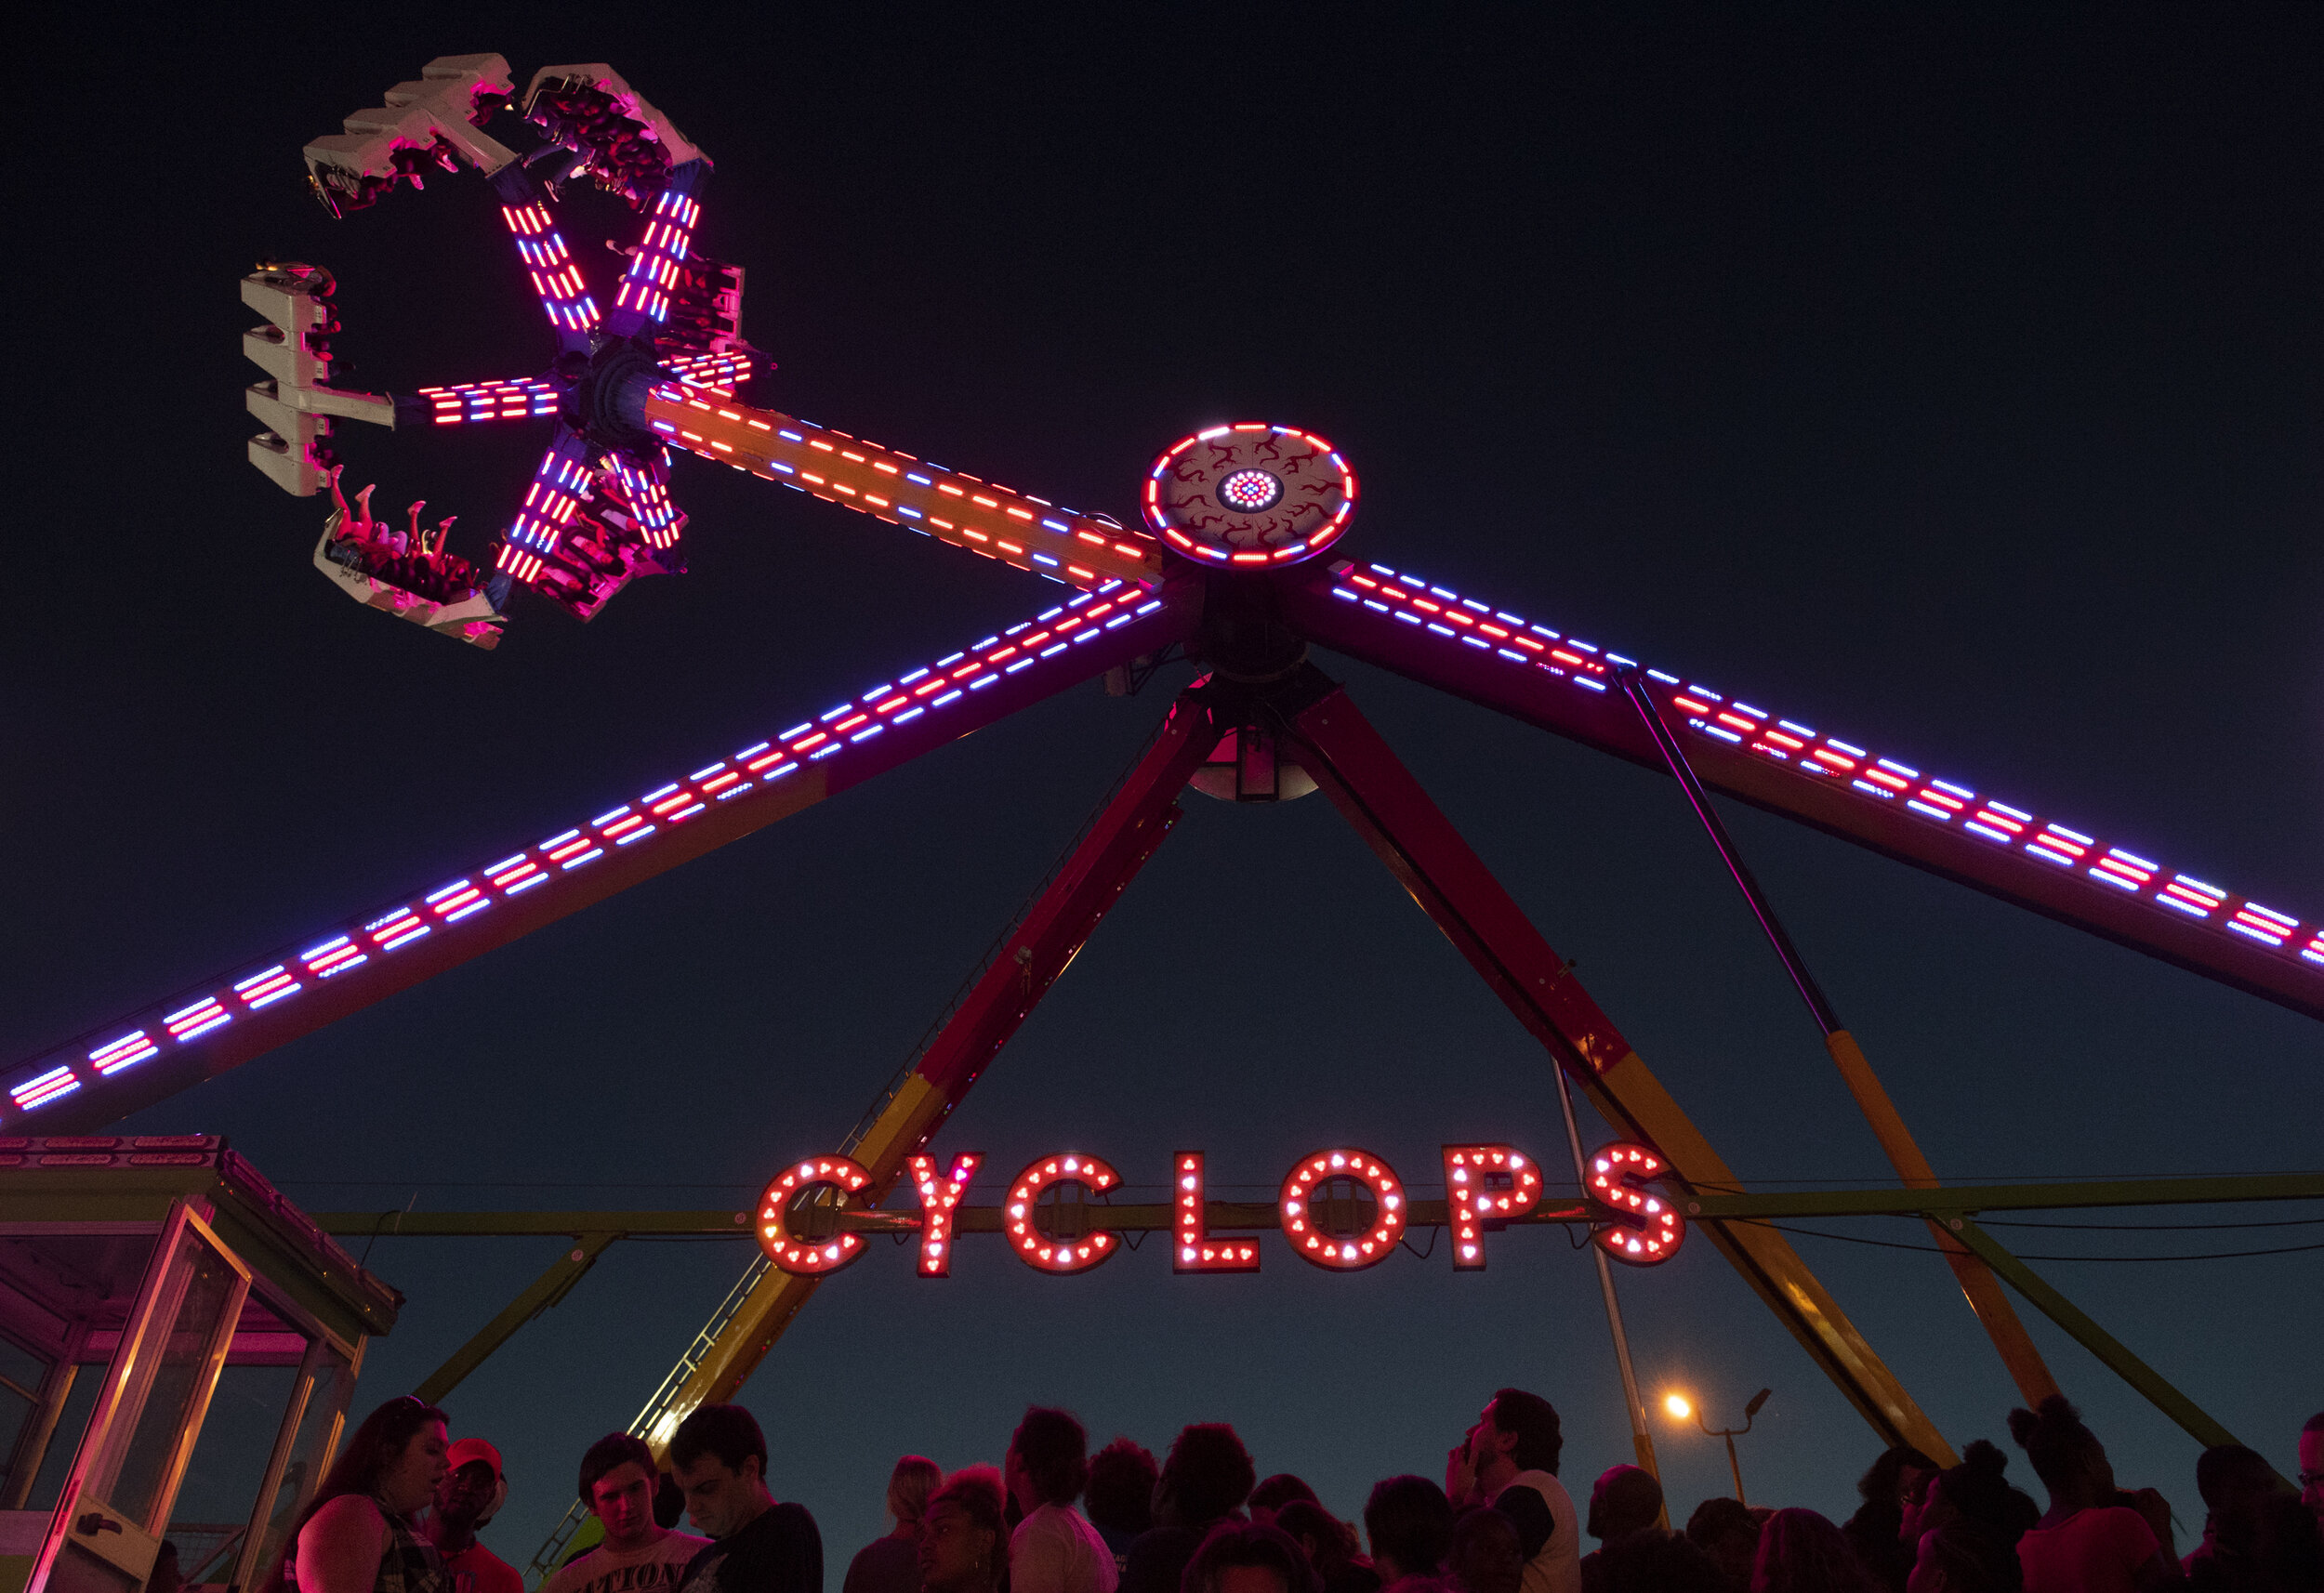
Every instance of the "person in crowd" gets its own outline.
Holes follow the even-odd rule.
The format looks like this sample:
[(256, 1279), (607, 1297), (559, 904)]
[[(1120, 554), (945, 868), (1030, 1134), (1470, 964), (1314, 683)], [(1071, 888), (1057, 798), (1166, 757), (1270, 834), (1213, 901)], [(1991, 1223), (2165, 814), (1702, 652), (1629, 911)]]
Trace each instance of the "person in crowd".
[(1896, 1445), (1883, 1452), (1857, 1481), (1856, 1489), (1862, 1503), (1842, 1529), (1862, 1560), (1890, 1593), (1902, 1593), (1913, 1562), (1918, 1533), (1906, 1530), (1906, 1512), (1922, 1502), (1927, 1485), (1940, 1468), (1925, 1453), (1911, 1445)]
[(1579, 1528), (1572, 1501), (1557, 1476), (1563, 1447), (1561, 1421), (1555, 1409), (1539, 1396), (1510, 1387), (1498, 1391), (1449, 1459), (1446, 1494), (1463, 1504), (1486, 1503), (1512, 1517), (1527, 1560), (1522, 1593), (1579, 1593)]
[(1382, 1583), (1382, 1593), (1450, 1593), (1438, 1574), (1451, 1547), (1455, 1517), (1446, 1492), (1428, 1479), (1406, 1474), (1385, 1480), (1373, 1487), (1362, 1513), (1374, 1566)]
[(1906, 1593), (2015, 1593), (2022, 1588), (2022, 1574), (2013, 1549), (1999, 1555), (1991, 1539), (1959, 1521), (1921, 1533)]
[(1097, 1531), (1073, 1507), (1087, 1481), (1086, 1433), (1078, 1419), (1062, 1409), (1030, 1406), (1011, 1439), (1004, 1462), (1004, 1481), (1023, 1517), (1012, 1532), (1008, 1553), (1011, 1593), (1114, 1593), (1120, 1576), (1110, 1549)]
[(1128, 1438), (1118, 1438), (1090, 1458), (1084, 1497), (1088, 1517), (1114, 1554), (1117, 1571), (1126, 1565), (1128, 1551), (1136, 1537), (1151, 1528), (1153, 1497), (1159, 1469), (1151, 1453)]
[(442, 1566), (434, 1547), (416, 1529), (415, 1517), (432, 1498), (449, 1466), (445, 1413), (408, 1394), (383, 1404), (366, 1416), (324, 1478), (289, 1534), (283, 1555), (264, 1586), (266, 1593), (423, 1593), (441, 1585)]
[(650, 1593), (677, 1585), (693, 1558), (708, 1546), (708, 1539), (667, 1529), (659, 1521), (654, 1503), (663, 1480), (645, 1442), (627, 1432), (614, 1432), (591, 1443), (580, 1461), (577, 1494), (601, 1524), (604, 1536), (599, 1545), (568, 1561), (547, 1579), (539, 1593)]
[(673, 1471), (685, 1494), (691, 1520), (713, 1541), (692, 1559), (680, 1579), (680, 1593), (823, 1593), (823, 1553), (819, 1531), (812, 1515), (798, 1503), (776, 1503), (766, 1483), (767, 1446), (756, 1419), (741, 1405), (701, 1405), (680, 1425), (667, 1449)]
[(1634, 1465), (1617, 1464), (1600, 1476), (1591, 1492), (1585, 1530), (1603, 1546), (1581, 1561), (1584, 1588), (1592, 1586), (1591, 1562), (1608, 1551), (1643, 1535), (1662, 1534), (1663, 1494), (1659, 1482), (1652, 1474)]
[(1928, 1480), (1919, 1504), (1907, 1506), (1902, 1540), (1914, 1556), (1907, 1575), (1907, 1593), (1948, 1589), (1953, 1593), (2014, 1593), (2023, 1584), (2015, 1545), (2040, 1514), (2029, 1497), (2005, 1481), (2007, 1456), (1995, 1445), (1982, 1438), (1969, 1443), (1960, 1464)]
[(1688, 1519), (1684, 1534), (1712, 1561), (1721, 1573), (1729, 1593), (1748, 1593), (1761, 1530), (1760, 1521), (1747, 1507), (1732, 1497), (1719, 1496), (1703, 1500)]
[(1178, 1593), (1185, 1567), (1208, 1532), (1222, 1521), (1236, 1519), (1255, 1482), (1256, 1473), (1247, 1451), (1232, 1427), (1222, 1423), (1197, 1423), (1182, 1429), (1159, 1472), (1154, 1497), (1155, 1525), (1130, 1546), (1120, 1580), (1120, 1593)]
[(2324, 1411), (2306, 1419), (2298, 1439), (2297, 1449), (2301, 1497), (2320, 1522), (2324, 1522)]
[(153, 1564), (144, 1583), (143, 1593), (178, 1593), (184, 1585), (178, 1547), (174, 1541), (165, 1539), (159, 1544)]
[(1819, 1513), (1800, 1507), (1775, 1510), (1763, 1523), (1751, 1582), (1751, 1593), (1878, 1593), (1880, 1584), (1864, 1565), (1841, 1530)]
[(2324, 1588), (2324, 1540), (2313, 1513), (2259, 1454), (2240, 1445), (2212, 1446), (2199, 1458), (2196, 1482), (2209, 1512), (2202, 1540), (2182, 1563), (2188, 1586), (2201, 1593), (2277, 1593), (2277, 1589)]
[(1262, 1480), (1253, 1489), (1248, 1501), (1248, 1514), (1253, 1524), (1274, 1525), (1276, 1514), (1283, 1506), (1295, 1500), (1320, 1503), (1312, 1487), (1300, 1478), (1290, 1473), (1278, 1473)]
[(522, 1575), (480, 1543), (476, 1533), (495, 1515), (508, 1492), (497, 1448), (480, 1439), (468, 1438), (450, 1444), (447, 1454), (447, 1469), (437, 1487), (423, 1531), (436, 1549), (447, 1574), (467, 1577), (472, 1593), (523, 1593)]
[(891, 1530), (859, 1551), (849, 1564), (841, 1593), (920, 1593), (918, 1550), (926, 1502), (942, 1484), (943, 1473), (933, 1461), (918, 1455), (900, 1457), (891, 1472), (886, 1494), (886, 1508), (894, 1524)]
[(1602, 1551), (1584, 1562), (1585, 1584), (1604, 1593), (1727, 1593), (1727, 1578), (1709, 1556), (1683, 1534), (1660, 1530), (1636, 1534)]
[(1331, 1516), (1317, 1501), (1294, 1499), (1280, 1507), (1274, 1524), (1302, 1549), (1321, 1586), (1322, 1593), (1379, 1593), (1380, 1577), (1360, 1552), (1353, 1528)]
[[(1914, 1568), (1907, 1579), (1922, 1574), (1922, 1566), (1946, 1573), (1957, 1587), (1983, 1579), (2012, 1593), (2023, 1585), (2016, 1546), (2042, 1513), (2030, 1497), (2006, 1481), (2007, 1456), (1992, 1442), (1980, 1439), (1970, 1442), (1961, 1463), (1929, 1480), (1920, 1507), (1907, 1508), (1906, 1540), (1914, 1552)], [(1943, 1534), (1939, 1546), (1923, 1554), (1923, 1547), (1932, 1534)]]
[(2130, 1494), (2119, 1490), (2103, 1445), (2063, 1395), (2050, 1395), (2033, 1412), (2018, 1407), (2008, 1415), (2011, 1436), (2022, 1447), (2051, 1497), (2048, 1510), (2017, 1545), (2027, 1593), (2136, 1593), (2177, 1584), (2180, 1571), (2171, 1547), (2170, 1507), (2151, 1487)]
[(1309, 1561), (1287, 1534), (1274, 1525), (1227, 1522), (1211, 1530), (1184, 1571), (1181, 1593), (1318, 1593), (1318, 1585)]
[(1447, 1578), (1457, 1593), (1520, 1593), (1525, 1560), (1514, 1523), (1509, 1517), (1486, 1506), (1474, 1506), (1457, 1517), (1446, 1568)]
[(971, 1467), (956, 1473), (930, 1497), (923, 1518), (918, 1558), (923, 1593), (1009, 1593), (1009, 1538), (1003, 1517), (1005, 1489), (1000, 1475), (989, 1467)]

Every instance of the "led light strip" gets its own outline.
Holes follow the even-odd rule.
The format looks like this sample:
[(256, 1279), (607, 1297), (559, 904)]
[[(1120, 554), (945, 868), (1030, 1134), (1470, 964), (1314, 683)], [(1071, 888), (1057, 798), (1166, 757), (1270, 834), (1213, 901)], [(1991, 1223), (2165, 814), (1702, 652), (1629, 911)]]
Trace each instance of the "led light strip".
[(751, 376), (754, 369), (753, 361), (746, 355), (713, 353), (670, 357), (662, 362), (664, 368), (688, 387), (731, 400), (735, 387)]
[(667, 320), (671, 292), (677, 284), (679, 268), (690, 252), (693, 231), (699, 220), (700, 205), (693, 198), (671, 188), (660, 193), (641, 240), (632, 257), (618, 292), (616, 310), (636, 309), (658, 323)]
[(588, 444), (576, 436), (566, 435), (544, 453), (528, 493), (507, 534), (507, 545), (542, 555), (553, 551), (561, 534), (589, 493), (591, 472), (586, 461)]
[(14, 1118), (218, 1031), (242, 1018), (323, 984), (360, 971), (508, 900), (556, 882), (614, 853), (673, 831), (721, 804), (781, 781), (809, 764), (831, 759), (926, 715), (937, 715), (1003, 680), (1070, 653), (1076, 646), (1156, 612), (1162, 598), (1116, 581), (905, 676), (627, 803), (394, 907), (338, 927), (196, 994), (187, 994), (126, 1020), (99, 1046), (42, 1056), (7, 1092)]
[[(418, 389), (417, 396), (429, 403), (431, 423), (439, 426), (496, 420), (555, 417), (559, 412), (561, 396), (555, 384), (538, 377), (428, 387)], [(663, 362), (664, 369), (689, 388), (731, 400), (733, 388), (752, 374), (752, 362), (747, 356), (729, 354), (675, 356)]]
[(558, 414), (560, 397), (553, 385), (542, 379), (496, 381), (420, 388), (418, 396), (430, 403), (432, 423), (439, 426), (491, 420), (549, 417)]
[(772, 411), (710, 402), (676, 388), (663, 388), (648, 401), (645, 413), (652, 428), (680, 448), (1069, 585), (1099, 590), (1112, 580), (1154, 584), (1162, 574), (1162, 551), (1146, 533), (1071, 510)]
[(620, 453), (609, 455), (617, 480), (636, 519), (638, 530), (649, 546), (658, 550), (667, 548), (676, 541), (683, 521), (667, 490), (664, 479), (666, 468), (658, 460), (650, 464), (636, 463)]
[[(1697, 734), (1783, 765), (1804, 778), (1845, 787), (1859, 799), (1898, 806), (1926, 823), (1958, 828), (1988, 845), (2016, 850), (2067, 873), (2324, 968), (2324, 924), (2309, 924), (2010, 804), (1658, 670), (1644, 669), (1665, 714)], [(1634, 662), (1383, 565), (1333, 564), (1333, 595), (1520, 668), (1538, 671), (1601, 694), (1613, 689), (1613, 671)]]
[(597, 328), (601, 317), (565, 244), (544, 204), (535, 200), (521, 206), (502, 205), (505, 220), (527, 269), (532, 283), (553, 326), (563, 332), (587, 332)]

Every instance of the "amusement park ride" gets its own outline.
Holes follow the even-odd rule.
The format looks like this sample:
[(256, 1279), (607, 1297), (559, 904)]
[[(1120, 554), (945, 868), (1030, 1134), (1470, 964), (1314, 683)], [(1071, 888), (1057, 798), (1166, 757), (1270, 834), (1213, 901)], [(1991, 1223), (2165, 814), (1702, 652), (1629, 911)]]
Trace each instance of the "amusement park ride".
[[(386, 397), (332, 387), (333, 279), (310, 265), (269, 263), (244, 281), (244, 301), (267, 320), (244, 342), (270, 379), (249, 389), (253, 463), (291, 494), (337, 497), (314, 562), (363, 603), (482, 648), (498, 642), (519, 586), (588, 621), (634, 576), (681, 572), (686, 519), (670, 494), (672, 454), (689, 453), (1045, 578), (1066, 590), (1021, 625), (904, 667), (889, 680), (516, 851), (348, 919), (26, 1060), (0, 1078), (0, 1135), (82, 1135), (1055, 694), (1102, 678), (1125, 697), (1176, 655), (1202, 671), (1171, 703), (1149, 748), (926, 1048), (838, 1150), (778, 1174), (759, 1211), (759, 1260), (638, 1419), (657, 1447), (689, 1409), (733, 1395), (825, 1274), (854, 1259), (868, 1230), (918, 1231), (923, 1272), (943, 1271), (954, 1231), (1003, 1229), (1034, 1265), (1076, 1271), (1110, 1255), (1106, 1208), (1043, 1203), (1044, 1182), (1102, 1191), (1119, 1176), (1086, 1154), (1026, 1168), (1002, 1213), (962, 1205), (975, 1158), (936, 1163), (928, 1143), (1173, 826), (1184, 787), (1255, 803), (1323, 792), (1622, 1139), (1580, 1208), (1531, 1215), (1589, 1220), (1617, 1260), (1658, 1261), (1691, 1226), (1730, 1262), (1882, 1438), (1949, 1455), (1945, 1440), (1784, 1239), (1749, 1216), (1736, 1178), (1310, 650), (1354, 657), (1675, 778), (1746, 895), (1909, 1192), (1900, 1209), (1925, 1216), (1973, 1310), (2028, 1402), (2056, 1387), (1999, 1284), (2005, 1277), (2208, 1442), (2225, 1431), (2058, 1297), (1975, 1225), (1982, 1191), (1943, 1191), (1857, 1047), (1794, 950), (1717, 819), (1712, 792), (1749, 803), (2316, 1018), (2324, 1018), (2324, 928), (1940, 771), (1932, 771), (1407, 573), (1340, 556), (1359, 494), (1347, 456), (1308, 429), (1259, 421), (1208, 426), (1164, 448), (1141, 483), (1135, 524), (1076, 510), (736, 398), (768, 362), (741, 335), (742, 271), (695, 252), (709, 160), (605, 65), (545, 67), (520, 94), (500, 56), (442, 58), (305, 151), (315, 192), (336, 215), (361, 209), (438, 166), (488, 178), (554, 339), (545, 371)], [(1255, 1270), (1259, 1244), (1217, 1234), (1281, 1225), (1295, 1253), (1321, 1266), (1369, 1266), (1404, 1220), (1459, 1228), (1456, 1265), (1483, 1264), (1480, 1235), (1542, 1202), (1537, 1170), (1506, 1145), (1446, 1147), (1447, 1202), (1410, 1202), (1378, 1159), (1343, 1146), (1294, 1167), (1278, 1204), (1257, 1211), (1203, 1200), (1198, 1154), (1173, 1162), (1190, 1197), (1155, 1214), (1182, 1270)], [(401, 429), (547, 421), (551, 436), (485, 570), (453, 558), (416, 522), (394, 528), (340, 494), (332, 428), (351, 420)], [(586, 179), (626, 198), (642, 219), (611, 290), (588, 283), (556, 222), (559, 186)], [(1322, 1220), (1327, 1183), (1367, 1210), (1352, 1230)], [(506, 111), (539, 147), (522, 155), (483, 130)], [(920, 1193), (920, 1210), (876, 1211), (901, 1179)], [(1327, 1244), (1292, 1222), (1310, 1201)], [(1482, 1198), (1454, 1191), (1474, 1167)]]

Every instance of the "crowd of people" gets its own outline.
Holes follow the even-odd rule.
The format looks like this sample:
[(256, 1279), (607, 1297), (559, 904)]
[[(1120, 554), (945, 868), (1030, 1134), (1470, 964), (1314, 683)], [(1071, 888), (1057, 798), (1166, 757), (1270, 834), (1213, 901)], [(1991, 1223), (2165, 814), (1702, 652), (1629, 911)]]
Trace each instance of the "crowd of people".
[[(1728, 1496), (1703, 1500), (1677, 1531), (1656, 1476), (1626, 1463), (1599, 1474), (1580, 1513), (1561, 1479), (1564, 1442), (1558, 1412), (1538, 1394), (1502, 1388), (1447, 1455), (1442, 1479), (1405, 1473), (1377, 1482), (1362, 1506), (1360, 1534), (1289, 1472), (1263, 1478), (1232, 1426), (1199, 1422), (1181, 1430), (1162, 1460), (1126, 1438), (1089, 1455), (1083, 1425), (1065, 1410), (1029, 1407), (996, 1466), (944, 1469), (918, 1455), (897, 1461), (885, 1494), (892, 1528), (852, 1557), (840, 1593), (2317, 1593), (2324, 1588), (2324, 1413), (2300, 1430), (2296, 1490), (2253, 1451), (2232, 1443), (2206, 1450), (2195, 1471), (2207, 1516), (2199, 1540), (2179, 1555), (2171, 1508), (2155, 1489), (2120, 1490), (2103, 1445), (2063, 1396), (2009, 1413), (2009, 1431), (2047, 1495), (2047, 1509), (2007, 1480), (2009, 1455), (1981, 1439), (1948, 1468), (1910, 1446), (1882, 1454), (1857, 1484), (1863, 1506), (1840, 1525), (1812, 1509), (1753, 1507)], [(671, 1436), (665, 1471), (640, 1439), (609, 1433), (582, 1455), (578, 1488), (602, 1535), (548, 1576), (541, 1593), (824, 1593), (823, 1542), (808, 1509), (772, 1496), (761, 1428), (739, 1405), (700, 1407)], [(444, 1413), (409, 1396), (378, 1408), (355, 1432), (296, 1525), (262, 1593), (522, 1593), (522, 1577), (475, 1538), (508, 1492), (497, 1450), (477, 1438), (450, 1442)]]

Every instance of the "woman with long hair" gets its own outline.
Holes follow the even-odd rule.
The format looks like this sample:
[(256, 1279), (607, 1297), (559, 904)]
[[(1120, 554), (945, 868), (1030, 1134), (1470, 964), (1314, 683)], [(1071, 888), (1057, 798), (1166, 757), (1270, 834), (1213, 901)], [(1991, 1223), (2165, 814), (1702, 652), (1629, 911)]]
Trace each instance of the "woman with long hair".
[(443, 1412), (409, 1394), (378, 1406), (357, 1428), (293, 1528), (282, 1556), (262, 1586), (262, 1593), (439, 1593), (443, 1575), (436, 1551), (417, 1531), (412, 1518), (431, 1500), (447, 1467), (447, 1419)]
[(860, 1550), (851, 1561), (844, 1579), (842, 1593), (919, 1593), (920, 1582), (917, 1553), (925, 1508), (932, 1493), (943, 1483), (943, 1473), (933, 1461), (918, 1455), (905, 1455), (896, 1462), (887, 1489), (886, 1507), (895, 1524), (889, 1533)]

